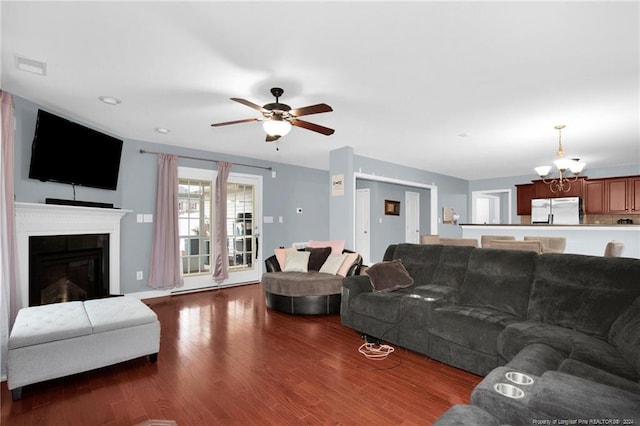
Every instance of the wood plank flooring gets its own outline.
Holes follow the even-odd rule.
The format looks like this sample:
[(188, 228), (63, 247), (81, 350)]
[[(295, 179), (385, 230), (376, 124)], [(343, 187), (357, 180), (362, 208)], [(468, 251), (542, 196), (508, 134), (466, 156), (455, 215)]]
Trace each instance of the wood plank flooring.
[(157, 364), (152, 364), (142, 358), (97, 370), (25, 387), (22, 401), (13, 402), (5, 382), (1, 386), (1, 425), (134, 425), (152, 419), (175, 420), (179, 426), (192, 425), (429, 425), (451, 406), (458, 403), (467, 403), (472, 389), (482, 378), (398, 347), (385, 361), (368, 360), (356, 350), (363, 343), (356, 332), (341, 325), (339, 316), (293, 316), (269, 310), (264, 305), (264, 294), (259, 284), (250, 285), (170, 297), (151, 306), (161, 321), (161, 348)]

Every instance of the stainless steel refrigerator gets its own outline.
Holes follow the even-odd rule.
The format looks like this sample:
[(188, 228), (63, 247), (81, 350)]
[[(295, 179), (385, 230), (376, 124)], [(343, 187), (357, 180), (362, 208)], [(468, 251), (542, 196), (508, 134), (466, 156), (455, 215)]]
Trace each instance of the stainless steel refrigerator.
[(532, 199), (531, 220), (533, 224), (561, 224), (570, 225), (582, 223), (583, 212), (582, 209), (582, 199), (579, 197), (566, 197), (562, 198)]

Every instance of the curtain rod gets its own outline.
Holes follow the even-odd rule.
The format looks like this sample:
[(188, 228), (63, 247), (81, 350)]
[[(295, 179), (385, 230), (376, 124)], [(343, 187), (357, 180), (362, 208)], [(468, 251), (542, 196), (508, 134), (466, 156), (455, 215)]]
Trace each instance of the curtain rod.
[[(223, 160), (217, 160), (198, 157), (180, 155), (176, 155), (180, 158), (198, 160), (214, 162), (216, 163)], [(267, 170), (271, 171), (273, 167), (266, 167), (240, 163), (231, 162), (231, 164), (240, 166), (249, 167)], [(163, 154), (160, 152), (147, 151), (143, 149), (139, 149), (141, 154)]]

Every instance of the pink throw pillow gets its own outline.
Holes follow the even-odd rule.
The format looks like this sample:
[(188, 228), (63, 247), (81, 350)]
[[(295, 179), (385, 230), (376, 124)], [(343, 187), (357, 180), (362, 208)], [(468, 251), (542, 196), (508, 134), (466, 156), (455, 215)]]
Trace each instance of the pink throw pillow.
[(358, 253), (346, 253), (346, 259), (345, 259), (337, 273), (337, 275), (339, 275), (345, 277), (350, 268), (357, 259), (358, 257)]
[(286, 259), (286, 255), (287, 251), (296, 251), (296, 249), (294, 248), (283, 248), (281, 249), (276, 249), (275, 251), (275, 255), (281, 270), (284, 271), (285, 267)]
[(332, 250), (331, 253), (336, 254), (342, 254), (345, 246), (345, 240), (323, 241), (318, 241), (310, 240), (307, 246), (308, 247), (316, 248), (321, 247), (331, 247)]

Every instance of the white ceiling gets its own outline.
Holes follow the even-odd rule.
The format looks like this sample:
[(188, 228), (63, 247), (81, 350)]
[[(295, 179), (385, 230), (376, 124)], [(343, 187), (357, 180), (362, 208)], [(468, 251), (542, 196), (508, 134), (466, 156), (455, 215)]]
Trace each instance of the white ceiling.
[[(55, 112), (121, 137), (181, 146), (324, 169), (329, 169), (329, 150), (351, 145), (357, 154), (471, 180), (531, 174), (534, 166), (551, 163), (557, 147), (556, 124), (564, 124), (563, 141), (568, 157), (580, 157), (591, 168), (640, 164), (639, 2), (364, 2), (360, 1), (308, 2), (1, 2), (2, 88)], [(212, 123), (260, 116), (258, 112), (228, 99), (237, 96), (261, 105), (274, 101), (268, 90), (277, 85), (286, 90), (280, 101), (296, 107), (325, 102), (335, 111), (306, 117), (308, 121), (335, 128), (335, 134), (328, 137), (296, 127), (280, 141), (280, 150), (267, 143), (259, 122), (212, 128)], [(17, 70), (15, 55), (47, 63), (46, 77)], [(103, 94), (123, 100), (119, 106), (108, 106), (97, 100)], [(153, 131), (157, 126), (172, 129), (166, 136)]]

